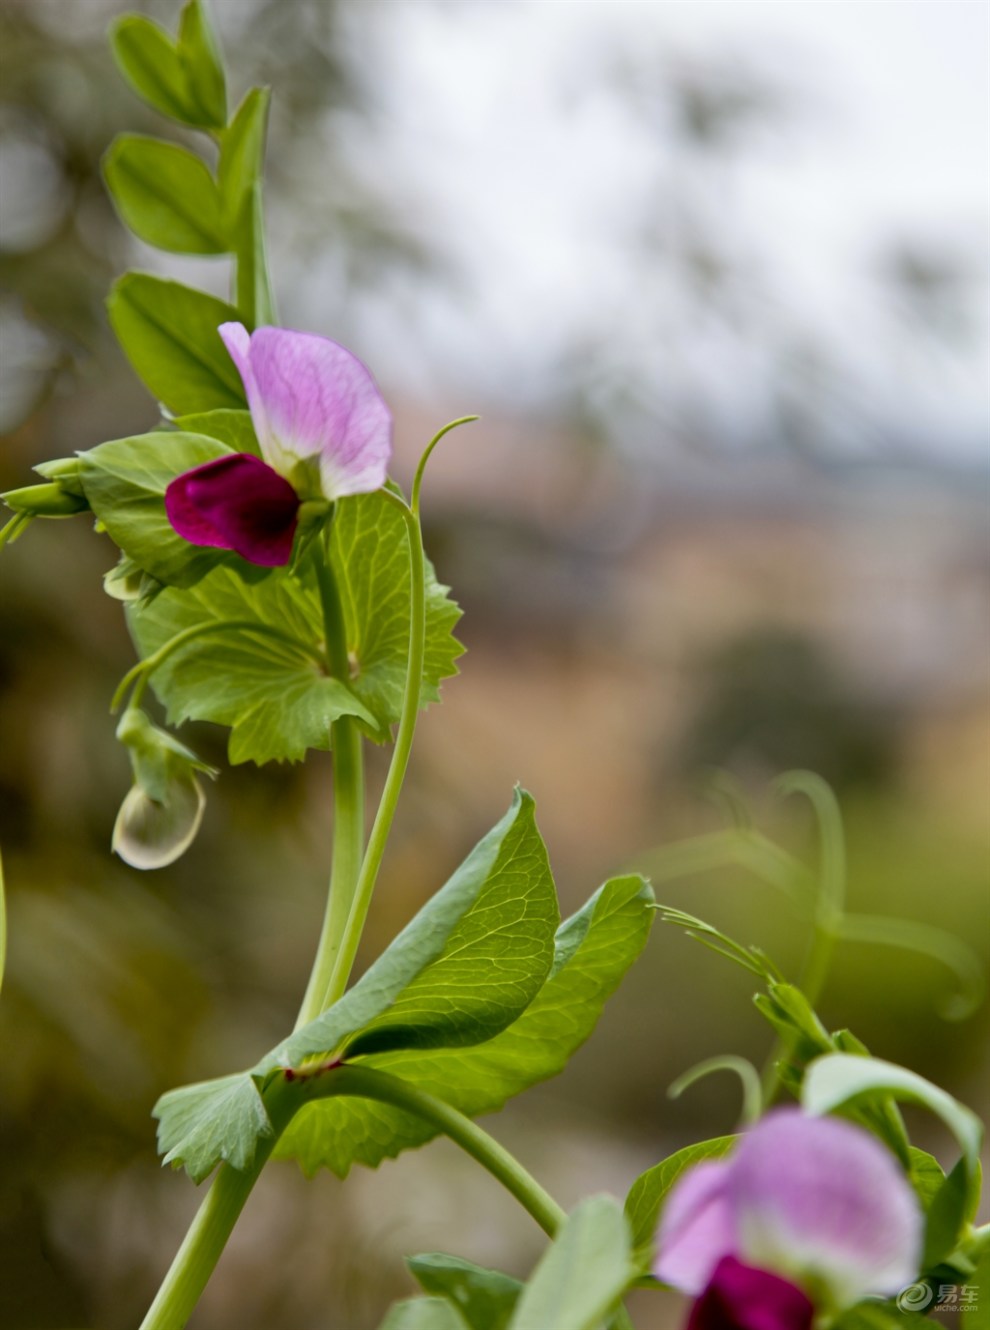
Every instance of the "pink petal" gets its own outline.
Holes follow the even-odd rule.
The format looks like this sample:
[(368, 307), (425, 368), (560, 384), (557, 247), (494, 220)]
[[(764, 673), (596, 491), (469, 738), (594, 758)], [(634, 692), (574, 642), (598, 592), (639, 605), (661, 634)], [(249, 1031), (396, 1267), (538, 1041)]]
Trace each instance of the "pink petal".
[(797, 1109), (781, 1109), (767, 1115), (744, 1139), (732, 1160), (729, 1192), (739, 1236), (738, 1255), (745, 1261), (803, 1280), (810, 1276), (826, 1285), (836, 1307), (849, 1306), (867, 1294), (891, 1294), (916, 1277), (922, 1249), (922, 1214), (914, 1193), (890, 1151), (864, 1129), (835, 1117), (809, 1117)]
[(264, 458), (283, 475), (289, 476), (300, 459), (317, 458), (322, 492), (328, 499), (376, 490), (383, 485), (391, 452), (391, 416), (367, 368), (345, 348), (327, 338), (273, 327), (260, 328), (249, 337), (241, 324), (224, 324), (219, 331), (241, 375)]
[(720, 1260), (736, 1251), (736, 1235), (726, 1194), (732, 1163), (720, 1160), (704, 1161), (685, 1172), (674, 1185), (664, 1207), (658, 1237), (658, 1256), (653, 1271), (656, 1277), (685, 1292), (697, 1295), (705, 1287)]
[(262, 460), (250, 454), (232, 454), (214, 460), (180, 475), (168, 486), (165, 496), (166, 513), (173, 528), (189, 543), (232, 550), (253, 563), (268, 567), (285, 565), (291, 556), (300, 501), (291, 485)]
[(814, 1306), (805, 1293), (794, 1285), (770, 1272), (745, 1265), (732, 1256), (725, 1256), (718, 1264), (709, 1283), (693, 1307), (686, 1330), (810, 1330), (815, 1314)]

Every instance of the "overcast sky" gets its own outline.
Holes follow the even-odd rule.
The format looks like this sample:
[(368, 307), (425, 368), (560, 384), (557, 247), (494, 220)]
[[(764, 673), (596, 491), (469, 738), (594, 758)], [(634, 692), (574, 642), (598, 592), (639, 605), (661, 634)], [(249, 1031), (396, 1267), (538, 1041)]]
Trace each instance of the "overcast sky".
[[(395, 0), (354, 10), (350, 37), (380, 107), (374, 129), (350, 123), (342, 136), (357, 173), (414, 229), (445, 253), (464, 280), (448, 288), (432, 285), (410, 313), (401, 306), (402, 289), (385, 287), (364, 328), (391, 380), (410, 389), (440, 393), (453, 381), (482, 396), (538, 400), (546, 375), (587, 338), (607, 344), (615, 376), (628, 372), (647, 404), (694, 394), (709, 405), (713, 429), (766, 409), (759, 388), (797, 343), (821, 341), (874, 422), (920, 446), (935, 432), (942, 446), (968, 451), (985, 447), (987, 424), (987, 270), (990, 155), (988, 81), (989, 10), (983, 2), (849, 3), (809, 0), (660, 3), (653, 0)], [(643, 216), (670, 206), (664, 189), (697, 196), (721, 224), (720, 244), (756, 291), (748, 316), (766, 324), (766, 339), (693, 321), (682, 290), (636, 255)], [(663, 97), (648, 105), (658, 80), (691, 76), (691, 71), (750, 72), (778, 101), (781, 112), (732, 151), (692, 169), (662, 118)], [(906, 322), (879, 287), (880, 258), (892, 245), (907, 245), (971, 275), (952, 295), (963, 316), (951, 333)], [(326, 315), (325, 289), (311, 272), (289, 298), (310, 325)]]

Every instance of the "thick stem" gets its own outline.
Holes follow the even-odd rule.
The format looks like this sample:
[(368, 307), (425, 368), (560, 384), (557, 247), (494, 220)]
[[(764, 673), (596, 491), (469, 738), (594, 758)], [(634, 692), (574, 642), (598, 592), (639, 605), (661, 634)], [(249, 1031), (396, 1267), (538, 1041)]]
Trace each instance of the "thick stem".
[(364, 839), (363, 757), (360, 734), (352, 718), (346, 717), (335, 722), (332, 729), (333, 795), (333, 841), (330, 883), (320, 940), (306, 992), (296, 1023), (297, 1029), (312, 1020), (326, 1009), (331, 976), (339, 953), (341, 940), (349, 915), (360, 868)]
[(267, 1142), (265, 1148), (259, 1146), (258, 1155), (251, 1170), (239, 1171), (224, 1163), (211, 1185), (139, 1330), (182, 1330), (193, 1311), (222, 1253), (237, 1219), (274, 1145)]
[[(333, 844), (330, 883), (320, 940), (306, 992), (296, 1023), (296, 1029), (315, 1018), (329, 1005), (327, 995), (354, 897), (364, 851), (364, 780), (361, 736), (353, 717), (342, 717), (333, 723), (331, 733), (333, 772)], [(327, 661), (331, 675), (345, 681), (349, 674), (349, 659), (345, 623), (338, 590), (330, 562), (329, 538), (329, 533), (314, 549), (314, 560), (323, 613)]]
[(393, 755), (354, 894), (337, 957), (323, 1001), (325, 1010), (340, 998), (346, 988), (363, 930), (408, 763), (417, 721), (425, 646), (425, 572), (421, 531), (415, 515), (400, 498), (386, 489), (382, 494), (400, 508), (406, 522), (410, 569), (410, 633), (406, 683), (402, 709)]

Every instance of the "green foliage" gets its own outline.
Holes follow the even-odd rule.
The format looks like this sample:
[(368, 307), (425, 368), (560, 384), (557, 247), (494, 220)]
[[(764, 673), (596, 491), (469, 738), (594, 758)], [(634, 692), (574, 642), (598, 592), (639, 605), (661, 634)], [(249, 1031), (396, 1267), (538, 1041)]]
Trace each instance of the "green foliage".
[(273, 1135), (273, 1128), (256, 1085), (250, 1075), (236, 1073), (222, 1078), (183, 1087), (164, 1096), (153, 1111), (159, 1119), (158, 1144), (164, 1163), (182, 1163), (194, 1182), (201, 1182), (222, 1158), (235, 1168), (246, 1169), (253, 1163), (259, 1140)]
[(517, 790), (508, 812), (341, 1001), (290, 1037), (262, 1064), (296, 1066), (307, 1056), (340, 1051), (345, 1058), (392, 1049), (425, 1049), (464, 1046), (486, 1041), (512, 1023), (531, 1002), (550, 970), (559, 915), (553, 881), (543, 841), (535, 824), (535, 805), (529, 793)]
[(628, 1226), (618, 1202), (607, 1196), (594, 1196), (582, 1202), (568, 1217), (554, 1243), (548, 1248), (522, 1292), (509, 1325), (509, 1330), (595, 1330), (614, 1308), (639, 1272), (632, 1256)]
[(394, 1305), (390, 1309), (381, 1325), (379, 1330), (469, 1330), (464, 1320), (449, 1302), (442, 1298), (427, 1297), (410, 1299)]
[(181, 15), (178, 38), (175, 42), (160, 25), (140, 15), (126, 15), (115, 21), (110, 29), (110, 42), (118, 67), (135, 92), (155, 109), (179, 122), (207, 130), (223, 128), (226, 121), (225, 81), (220, 57), (200, 0), (189, 0)]
[(247, 94), (221, 141), (218, 174), (226, 231), (237, 257), (237, 303), (249, 325), (278, 322), (268, 275), (261, 198), (261, 183), (270, 97), (267, 89), (257, 87)]
[(429, 1253), (407, 1259), (407, 1265), (425, 1293), (444, 1298), (458, 1311), (470, 1330), (507, 1330), (523, 1286), (520, 1281), (500, 1272), (482, 1268), (453, 1256), (439, 1253)]
[(249, 410), (218, 409), (210, 411), (181, 416), (174, 422), (179, 431), (202, 434), (226, 444), (233, 452), (250, 453), (260, 456), (260, 450)]
[[(183, 465), (166, 468), (154, 454), (145, 463), (140, 441), (124, 441), (119, 453), (109, 444), (92, 451), (106, 488), (91, 499), (94, 509), (126, 553), (160, 581), (178, 583), (187, 590), (165, 590), (149, 603), (130, 608), (130, 625), (143, 656), (150, 656), (182, 633), (201, 629), (154, 673), (153, 682), (173, 725), (191, 717), (231, 726), (230, 761), (300, 760), (308, 748), (329, 749), (331, 721), (342, 715), (355, 715), (367, 736), (384, 743), (401, 710), (410, 624), (408, 551), (402, 516), (379, 494), (358, 495), (337, 501), (330, 554), (341, 597), (352, 670), (348, 680), (331, 679), (319, 661), (323, 654), (324, 623), (315, 572), (306, 566), (297, 572), (255, 570), (236, 555), (186, 544), (170, 528), (161, 499), (169, 479), (189, 466), (183, 451), (193, 445), (207, 457), (223, 455), (226, 446), (198, 435), (144, 435), (182, 453)], [(462, 649), (451, 632), (461, 613), (427, 566), (426, 643), (420, 698), (422, 706), (438, 699), (440, 680), (453, 674)], [(239, 412), (221, 412), (223, 428), (238, 428)], [(258, 633), (245, 632), (251, 622), (259, 625)], [(231, 621), (240, 625), (237, 631), (224, 630)]]
[(963, 1156), (931, 1198), (927, 1214), (924, 1262), (929, 1267), (951, 1254), (978, 1203), (980, 1192), (980, 1169), (979, 1154), (983, 1137), (982, 1125), (976, 1115), (941, 1089), (910, 1070), (870, 1057), (836, 1053), (817, 1059), (808, 1069), (802, 1088), (802, 1102), (807, 1111), (817, 1113), (866, 1108), (890, 1098), (922, 1105), (943, 1120), (960, 1144)]
[(935, 1195), (940, 1189), (944, 1181), (944, 1171), (934, 1156), (912, 1145), (909, 1151), (909, 1180), (923, 1208), (927, 1212)]
[[(410, 574), (406, 531), (401, 512), (378, 492), (337, 501), (331, 536), (331, 561), (338, 583), (353, 666), (351, 685), (354, 692), (375, 718), (376, 725), (367, 728), (368, 737), (378, 742), (388, 741), (389, 727), (400, 719), (406, 671), (410, 625)], [(455, 662), (464, 650), (452, 634), (462, 612), (448, 596), (448, 589), (437, 582), (432, 566), (426, 561), (426, 629), (424, 667), (420, 698), (421, 706), (439, 699), (439, 681), (456, 673)]]
[(983, 1136), (982, 1125), (976, 1115), (943, 1090), (912, 1071), (878, 1059), (842, 1054), (834, 1054), (817, 1059), (808, 1070), (803, 1086), (802, 1101), (807, 1112), (822, 1114), (880, 1095), (889, 1095), (899, 1100), (919, 1104), (941, 1118), (959, 1143), (970, 1172), (975, 1175), (979, 1166), (979, 1153)]
[(218, 181), (223, 202), (225, 227), (229, 234), (239, 225), (250, 206), (252, 192), (262, 173), (270, 98), (268, 88), (254, 88), (244, 98), (222, 138), (218, 166)]
[[(299, 1066), (315, 1055), (360, 1056), (366, 1031), (371, 1048), (391, 1043), (392, 1051), (366, 1054), (362, 1064), (386, 1070), (472, 1115), (498, 1108), (512, 1095), (562, 1069), (572, 1052), (589, 1034), (606, 999), (642, 947), (652, 918), (649, 891), (639, 879), (619, 879), (605, 885), (580, 913), (558, 929), (554, 962), (546, 979), (545, 929), (552, 927), (551, 884), (528, 796), (520, 795), (509, 812), (356, 985), (335, 1006), (282, 1043), (240, 1079), (240, 1121), (230, 1125), (230, 1146), (213, 1124), (214, 1113), (226, 1114), (233, 1101), (231, 1078), (168, 1092), (156, 1106), (160, 1146), (167, 1162), (183, 1164), (194, 1180), (203, 1178), (234, 1148), (243, 1159), (254, 1127), (257, 1091), (280, 1066)], [(435, 1135), (433, 1124), (386, 1104), (360, 1099), (329, 1098), (307, 1104), (293, 1119), (279, 1143), (278, 1154), (297, 1158), (307, 1173), (325, 1165), (343, 1176), (355, 1160), (372, 1166)], [(476, 992), (491, 985), (493, 963), (505, 954), (518, 971), (511, 1000), (502, 990), (483, 1008)], [(518, 1017), (501, 1032), (472, 1047), (465, 1046), (510, 1017), (515, 1004)], [(464, 944), (473, 950), (473, 966), (457, 965), (457, 953)]]
[(114, 284), (107, 302), (110, 321), (128, 359), (151, 393), (175, 415), (245, 406), (245, 398), (240, 377), (216, 329), (223, 323), (242, 320), (238, 310), (213, 296), (150, 274), (133, 272), (125, 274)]
[(315, 646), (322, 640), (322, 621), (315, 586), (304, 586), (290, 576), (268, 576), (251, 586), (231, 567), (217, 567), (188, 590), (166, 589), (149, 602), (130, 605), (128, 611), (129, 624), (143, 655), (149, 656), (183, 633), (201, 630), (167, 658), (152, 676), (154, 689), (166, 706), (169, 724), (178, 725), (188, 719), (206, 720), (231, 727), (227, 753), (231, 763), (301, 760), (308, 749), (329, 749), (331, 723), (348, 714), (371, 725), (373, 718), (346, 681), (331, 677)]
[(123, 220), (138, 237), (147, 243), (172, 252), (212, 255), (228, 252), (221, 197), (216, 182), (203, 160), (185, 148), (154, 138), (135, 135), (121, 135), (114, 140), (103, 161), (104, 178)]
[(625, 1213), (630, 1225), (636, 1249), (651, 1253), (654, 1237), (662, 1209), (670, 1190), (684, 1171), (705, 1160), (720, 1158), (728, 1152), (739, 1138), (734, 1135), (727, 1135), (694, 1144), (679, 1150), (640, 1175), (632, 1185), (625, 1202)]
[[(787, 1051), (787, 1057), (777, 1066), (781, 1083), (796, 1096), (800, 1096), (807, 1068), (817, 1059), (829, 1054), (844, 1054), (854, 1058), (869, 1058), (869, 1049), (849, 1031), (828, 1032), (801, 991), (794, 985), (769, 981), (766, 995), (756, 995), (753, 1002), (773, 1026)], [(883, 1139), (898, 1157), (906, 1169), (910, 1168), (909, 1141), (902, 1119), (891, 1096), (876, 1095), (852, 1109), (849, 1115)]]
[[(550, 969), (557, 912), (556, 898), (543, 844), (536, 827), (532, 797), (518, 791), (508, 812), (350, 991), (332, 1008), (296, 1032), (239, 1079), (241, 1120), (230, 1128), (231, 1146), (243, 1154), (246, 1139), (256, 1130), (257, 1085), (278, 1067), (297, 1066), (313, 1054), (359, 1055), (363, 1046), (428, 1048), (486, 1039), (512, 1021), (532, 1000)], [(160, 1121), (159, 1142), (168, 1162), (181, 1161), (194, 1179), (204, 1177), (221, 1158), (231, 1159), (226, 1142), (212, 1124), (231, 1102), (231, 1077), (219, 1082), (183, 1088), (163, 1096), (154, 1110)]]
[(229, 552), (192, 545), (174, 531), (164, 509), (164, 494), (169, 482), (185, 471), (229, 453), (229, 447), (203, 434), (162, 431), (107, 442), (80, 455), (82, 485), (90, 507), (115, 544), (142, 570), (164, 584), (191, 587), (217, 565), (240, 565), (247, 570), (245, 562)]
[[(652, 892), (640, 877), (623, 877), (606, 882), (584, 907), (561, 926), (556, 936), (554, 962), (547, 981), (521, 1016), (498, 1036), (474, 1047), (373, 1054), (366, 1063), (408, 1081), (472, 1117), (497, 1110), (516, 1094), (559, 1073), (594, 1028), (605, 1002), (644, 946), (652, 921)], [(325, 1166), (343, 1178), (355, 1161), (371, 1167), (435, 1136), (434, 1126), (386, 1104), (343, 1098), (311, 1103), (296, 1116), (276, 1148), (280, 1157), (295, 1157), (308, 1175)]]
[(950, 1257), (958, 1244), (968, 1219), (979, 1198), (978, 1184), (970, 1188), (966, 1159), (959, 1159), (932, 1198), (926, 1216), (923, 1267), (929, 1268)]
[(832, 1325), (832, 1330), (910, 1330), (932, 1325), (931, 1321), (920, 1313), (902, 1311), (893, 1303), (871, 1299), (860, 1303), (844, 1312)]

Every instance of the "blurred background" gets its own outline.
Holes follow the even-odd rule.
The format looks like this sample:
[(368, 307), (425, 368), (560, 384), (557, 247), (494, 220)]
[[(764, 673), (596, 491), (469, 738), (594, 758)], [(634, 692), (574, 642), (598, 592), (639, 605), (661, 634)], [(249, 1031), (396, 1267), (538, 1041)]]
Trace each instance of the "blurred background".
[[(503, 812), (517, 779), (533, 790), (566, 911), (614, 871), (658, 867), (657, 849), (724, 824), (706, 791), (713, 768), (734, 773), (764, 831), (813, 863), (815, 828), (800, 801), (775, 802), (768, 784), (783, 769), (809, 767), (832, 783), (846, 816), (852, 908), (940, 925), (988, 955), (990, 566), (987, 559), (988, 7), (973, 3), (624, 3), (620, 0), (214, 0), (235, 99), (256, 81), (275, 88), (268, 182), (273, 267), (284, 323), (341, 339), (371, 365), (396, 413), (400, 480), (439, 424), (468, 411), (485, 418), (443, 445), (426, 485), (427, 548), (465, 610), (463, 671), (424, 720), (363, 952), (367, 963)], [(0, 560), (0, 826), (10, 901), (9, 973), (0, 1014), (0, 1324), (13, 1330), (123, 1330), (137, 1324), (200, 1198), (184, 1177), (159, 1170), (149, 1109), (163, 1089), (251, 1064), (293, 1022), (315, 944), (329, 859), (326, 755), (301, 768), (223, 769), (196, 846), (177, 866), (143, 877), (109, 856), (111, 826), (130, 777), (106, 707), (133, 655), (119, 609), (99, 584), (115, 553), (82, 519), (37, 525)], [(117, 131), (174, 134), (116, 77), (104, 37), (117, 0), (0, 0), (0, 489), (29, 483), (32, 464), (152, 426), (156, 409), (112, 342), (102, 303), (113, 276), (137, 265), (224, 293), (225, 262), (170, 259), (129, 240), (102, 191), (98, 160)], [(193, 1324), (203, 1330), (369, 1330), (410, 1286), (401, 1254), (439, 1248), (525, 1276), (542, 1237), (478, 1167), (440, 1142), (371, 1172), (306, 1184), (290, 1164), (267, 1170)], [(647, 952), (568, 1071), (488, 1124), (566, 1205), (597, 1189), (622, 1195), (638, 1172), (681, 1144), (734, 1127), (738, 1087), (717, 1076), (670, 1103), (665, 1087), (698, 1058), (731, 1051), (762, 1061), (770, 1045), (744, 973), (658, 924)], [(952, 1025), (936, 1014), (954, 980), (934, 961), (852, 943), (840, 950), (822, 1014), (986, 1111), (986, 1009)], [(763, 885), (737, 871), (663, 882), (659, 896), (765, 948), (793, 975), (808, 931)], [(643, 1293), (634, 1309), (640, 1330), (677, 1324), (677, 1298)], [(224, 734), (204, 725), (183, 732), (205, 758), (224, 767)], [(137, 5), (175, 30), (178, 3)]]

